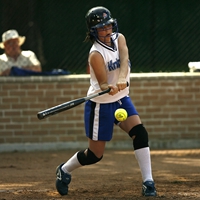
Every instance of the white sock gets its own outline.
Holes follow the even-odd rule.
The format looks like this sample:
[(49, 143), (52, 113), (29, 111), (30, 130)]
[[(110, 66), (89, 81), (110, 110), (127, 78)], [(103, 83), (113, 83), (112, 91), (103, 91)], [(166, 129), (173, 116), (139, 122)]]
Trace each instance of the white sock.
[(135, 150), (135, 156), (137, 160), (141, 171), (143, 182), (147, 181), (148, 180), (154, 181), (153, 180), (152, 175), (151, 162), (150, 151), (149, 147), (145, 147), (147, 148), (143, 148), (141, 149)]
[(69, 174), (74, 170), (82, 166), (79, 162), (77, 158), (77, 154), (78, 152), (74, 154), (65, 164), (61, 167), (64, 172)]

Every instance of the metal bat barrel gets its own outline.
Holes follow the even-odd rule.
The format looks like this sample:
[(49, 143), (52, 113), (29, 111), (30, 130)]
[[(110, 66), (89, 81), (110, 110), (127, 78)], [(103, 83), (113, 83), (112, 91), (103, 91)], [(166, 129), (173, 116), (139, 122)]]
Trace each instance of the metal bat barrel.
[(54, 115), (63, 111), (68, 110), (78, 105), (83, 103), (84, 101), (85, 103), (85, 99), (83, 98), (79, 98), (81, 99), (78, 99), (64, 103), (54, 107), (38, 112), (37, 116), (40, 120), (50, 116), (50, 115)]
[(54, 115), (63, 111), (68, 110), (81, 104), (88, 100), (93, 98), (104, 94), (109, 92), (110, 90), (110, 88), (106, 90), (99, 93), (95, 94), (92, 95), (87, 97), (81, 98), (67, 102), (56, 106), (39, 112), (37, 114), (38, 119), (40, 119), (40, 120), (50, 116), (50, 115)]

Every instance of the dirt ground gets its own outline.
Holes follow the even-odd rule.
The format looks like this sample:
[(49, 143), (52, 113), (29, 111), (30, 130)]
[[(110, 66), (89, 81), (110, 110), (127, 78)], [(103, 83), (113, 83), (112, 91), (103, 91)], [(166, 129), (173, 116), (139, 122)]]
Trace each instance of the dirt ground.
[(60, 163), (64, 162), (77, 151), (75, 150), (64, 150), (62, 151), (34, 152), (22, 152), (0, 153), (0, 200), (62, 200), (66, 199), (75, 200), (79, 199), (92, 200), (117, 200), (121, 199), (126, 200), (145, 200), (157, 199), (164, 200), (172, 199), (181, 200), (200, 199), (200, 150), (155, 150), (151, 151), (152, 164), (153, 174), (158, 194), (158, 197), (141, 197), (141, 175), (133, 151), (123, 150), (106, 150), (102, 161), (94, 165), (82, 167), (76, 170), (72, 173), (72, 182), (70, 183), (69, 194), (66, 196), (60, 196), (55, 189), (55, 169)]

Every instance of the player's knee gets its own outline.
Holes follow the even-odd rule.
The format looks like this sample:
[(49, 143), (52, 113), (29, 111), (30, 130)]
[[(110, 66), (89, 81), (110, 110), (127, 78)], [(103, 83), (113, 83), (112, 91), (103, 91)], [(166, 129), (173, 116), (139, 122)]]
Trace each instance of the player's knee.
[(103, 156), (100, 158), (96, 157), (96, 156), (88, 147), (87, 151), (87, 155), (85, 154), (85, 150), (81, 151), (79, 151), (77, 155), (78, 161), (79, 161), (81, 165), (89, 165), (99, 162), (103, 157)]
[(133, 145), (134, 149), (135, 150), (147, 147), (149, 146), (148, 143), (148, 134), (146, 130), (142, 124), (141, 124), (134, 126), (129, 132), (129, 136), (132, 138), (134, 135), (135, 137), (133, 141)]

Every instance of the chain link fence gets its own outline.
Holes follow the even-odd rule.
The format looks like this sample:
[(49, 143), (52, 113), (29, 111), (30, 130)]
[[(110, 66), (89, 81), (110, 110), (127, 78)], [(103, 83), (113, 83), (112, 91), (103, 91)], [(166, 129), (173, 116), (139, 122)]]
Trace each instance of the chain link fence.
[(132, 72), (188, 72), (188, 62), (193, 61), (200, 61), (200, 55), (199, 51), (200, 43), (199, 30), (200, 18), (200, 5), (199, 0), (126, 0), (109, 1), (105, 0), (93, 1), (95, 0), (76, 0), (72, 1), (58, 0), (0, 0), (0, 18), (1, 22), (0, 31), (1, 34), (9, 29), (16, 29), (19, 33), (27, 38), (25, 43), (22, 47), (23, 50), (29, 49), (35, 52), (41, 62), (44, 71), (55, 69), (65, 69), (74, 74), (86, 73), (87, 60), (88, 54), (91, 44), (83, 42), (86, 34), (85, 15), (90, 8), (95, 6), (102, 5), (108, 8), (111, 12), (113, 17), (117, 19), (120, 32), (125, 35), (129, 49), (130, 58), (132, 65)]

